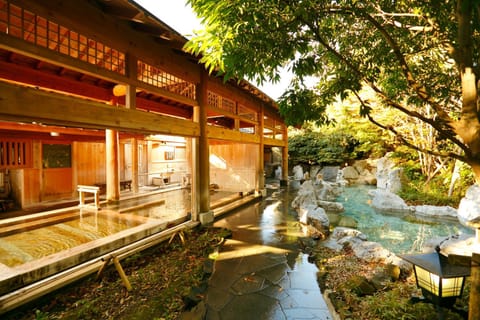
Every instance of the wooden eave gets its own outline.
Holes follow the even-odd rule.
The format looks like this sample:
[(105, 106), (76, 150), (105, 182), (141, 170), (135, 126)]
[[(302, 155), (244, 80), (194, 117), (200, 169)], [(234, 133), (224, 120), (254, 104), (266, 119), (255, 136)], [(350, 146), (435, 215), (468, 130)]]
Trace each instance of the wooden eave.
[[(155, 17), (132, 0), (90, 0), (78, 1), (58, 0), (44, 1), (22, 0), (10, 0), (10, 2), (31, 11), (59, 24), (86, 35), (96, 41), (100, 41), (127, 54), (127, 59), (137, 58), (187, 81), (198, 85), (203, 66), (199, 65), (197, 58), (181, 50), (187, 39)], [(192, 120), (194, 107), (198, 106), (198, 102), (140, 81), (132, 74), (119, 74), (71, 57), (0, 32), (0, 80), (53, 92), (60, 92), (95, 102), (124, 106), (126, 97), (115, 97), (112, 93), (113, 88), (119, 84), (131, 85), (137, 89), (136, 108), (133, 112), (146, 111), (150, 114)], [(263, 111), (269, 117), (282, 121), (275, 101), (247, 81), (230, 80), (225, 83), (219, 77), (208, 76), (208, 87), (227, 97), (234, 97), (235, 101), (259, 112)], [(240, 126), (259, 123), (240, 118)], [(131, 128), (136, 132), (152, 132), (152, 129)], [(195, 124), (186, 135), (197, 135)], [(223, 114), (225, 120), (231, 116)], [(98, 127), (98, 124), (85, 127)], [(25, 114), (25, 118), (33, 118)], [(8, 118), (13, 118), (11, 113)]]

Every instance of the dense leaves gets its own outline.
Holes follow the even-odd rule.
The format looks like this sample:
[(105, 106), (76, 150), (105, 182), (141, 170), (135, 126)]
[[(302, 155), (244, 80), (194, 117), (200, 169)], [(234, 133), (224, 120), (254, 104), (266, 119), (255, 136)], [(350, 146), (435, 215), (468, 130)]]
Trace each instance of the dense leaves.
[(358, 144), (358, 141), (350, 134), (342, 132), (333, 132), (326, 135), (319, 132), (308, 131), (302, 134), (293, 135), (289, 137), (289, 156), (291, 164), (307, 164), (312, 165), (316, 164), (325, 165), (339, 165), (357, 158), (357, 154), (355, 152), (355, 148)]
[[(295, 76), (291, 88), (279, 99), (280, 110), (290, 124), (300, 125), (305, 121), (326, 122), (325, 108), (339, 97), (344, 99), (352, 95), (361, 103), (361, 113), (377, 125), (395, 135), (398, 141), (413, 148), (434, 155), (456, 158), (470, 164), (480, 181), (480, 124), (478, 110), (478, 89), (476, 83), (479, 74), (480, 40), (480, 3), (474, 0), (420, 1), (380, 1), (340, 0), (336, 1), (242, 0), (219, 1), (213, 0), (188, 0), (203, 21), (206, 28), (185, 46), (190, 52), (202, 54), (202, 60), (212, 72), (218, 72), (227, 77), (256, 79), (260, 82), (279, 79), (279, 68), (288, 67)], [(392, 108), (401, 112), (416, 125), (416, 121), (422, 121), (436, 131), (438, 138), (450, 141), (456, 148), (443, 144), (418, 145), (417, 141), (397, 130), (395, 122), (381, 122), (371, 111), (377, 108)], [(369, 87), (381, 103), (372, 104), (360, 94), (364, 87)]]

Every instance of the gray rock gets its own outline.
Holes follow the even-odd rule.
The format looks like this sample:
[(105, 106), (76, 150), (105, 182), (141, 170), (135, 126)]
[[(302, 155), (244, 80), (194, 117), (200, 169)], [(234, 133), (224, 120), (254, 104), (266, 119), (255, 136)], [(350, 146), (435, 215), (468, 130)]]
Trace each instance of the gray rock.
[(304, 174), (302, 166), (298, 165), (297, 165), (292, 168), (293, 173), (293, 176), (294, 180), (302, 180), (304, 178)]
[(352, 248), (354, 252), (357, 257), (367, 261), (378, 262), (383, 262), (387, 260), (386, 259), (395, 255), (378, 243), (370, 241), (364, 241), (360, 243), (353, 243)]
[(387, 189), (388, 179), (389, 172), (393, 169), (395, 165), (387, 156), (384, 157), (377, 160), (377, 169), (376, 173), (377, 179), (377, 188), (382, 189)]
[(457, 219), (458, 213), (457, 215), (457, 210), (449, 206), (439, 206), (423, 205), (419, 205), (421, 206), (417, 206), (413, 207), (415, 215), (423, 217), (436, 218), (452, 218)]
[(377, 180), (376, 175), (368, 170), (366, 170), (362, 172), (362, 173), (359, 177), (356, 182), (356, 184), (371, 185), (375, 185), (377, 184)]
[(301, 207), (313, 204), (316, 204), (317, 198), (316, 191), (312, 181), (309, 180), (302, 183), (297, 193), (297, 195), (294, 199), (291, 204), (292, 208), (297, 209)]
[(460, 202), (458, 210), (458, 219), (463, 225), (476, 228), (480, 228), (480, 187), (477, 183), (468, 188), (465, 196)]
[(389, 213), (407, 213), (411, 212), (410, 207), (406, 204), (404, 200), (397, 195), (391, 192), (381, 189), (377, 189), (369, 193), (373, 196), (372, 203), (372, 207), (377, 210), (382, 212)]
[(367, 241), (367, 238), (363, 233), (358, 230), (349, 228), (342, 227), (338, 227), (336, 228), (335, 228), (330, 236), (330, 239), (337, 240), (339, 240), (345, 238), (357, 238), (363, 241)]
[(316, 195), (318, 200), (329, 201), (335, 201), (338, 196), (343, 192), (343, 189), (339, 183), (335, 183), (323, 181), (320, 180), (315, 183), (315, 187)]
[(320, 172), (322, 176), (324, 181), (333, 182), (337, 182), (337, 177), (339, 169), (339, 167), (337, 166), (326, 166), (322, 168)]
[(348, 166), (342, 169), (343, 173), (343, 178), (350, 181), (350, 180), (354, 180), (358, 179), (359, 175), (359, 173), (355, 168), (351, 166)]
[(411, 264), (403, 260), (388, 250), (382, 247), (379, 243), (368, 241), (365, 235), (358, 230), (341, 227), (336, 227), (323, 245), (337, 251), (341, 250), (344, 246), (349, 245), (357, 257), (367, 261), (378, 262), (382, 262), (386, 264), (392, 264), (398, 266), (402, 272), (409, 273), (412, 269)]
[(329, 201), (317, 200), (317, 205), (325, 210), (325, 211), (330, 212), (339, 213), (344, 211), (344, 207), (343, 204), (336, 202)]
[(398, 193), (401, 189), (402, 188), (401, 177), (403, 173), (403, 169), (401, 168), (396, 168), (391, 170), (388, 174), (388, 178), (386, 188), (386, 190), (391, 192), (394, 193)]
[(436, 246), (440, 247), (442, 253), (446, 255), (453, 254), (461, 256), (471, 256), (473, 252), (478, 252), (479, 245), (477, 241), (475, 236), (470, 235), (466, 234), (462, 234), (458, 235), (453, 235), (446, 237), (437, 237), (429, 239), (425, 244), (422, 249), (423, 253), (432, 252), (435, 250)]
[(341, 250), (345, 244), (350, 244), (356, 242), (366, 241), (367, 237), (361, 232), (355, 229), (348, 228), (344, 227), (336, 227), (325, 242), (322, 242), (324, 246), (337, 251)]
[(302, 213), (300, 216), (300, 222), (306, 225), (310, 225), (319, 231), (323, 233), (327, 233), (328, 235), (330, 223), (327, 215), (324, 209), (320, 207), (313, 205), (309, 205), (311, 206), (302, 207)]

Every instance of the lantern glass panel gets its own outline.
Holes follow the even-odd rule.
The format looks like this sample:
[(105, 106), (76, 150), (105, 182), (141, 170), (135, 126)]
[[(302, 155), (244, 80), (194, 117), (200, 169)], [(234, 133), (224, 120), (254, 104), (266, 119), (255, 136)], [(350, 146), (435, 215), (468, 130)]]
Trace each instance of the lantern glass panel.
[(423, 288), (428, 291), (437, 296), (439, 296), (439, 281), (440, 279), (438, 275), (433, 274), (430, 272), (416, 265), (415, 266), (415, 270), (419, 287)]
[[(418, 266), (415, 266), (417, 277), (419, 287), (423, 288), (435, 295), (441, 297), (453, 297), (460, 296), (462, 292), (464, 277), (447, 278), (441, 278), (437, 275), (430, 272)], [(441, 296), (440, 293), (440, 278), (441, 280)]]
[(463, 277), (458, 277), (454, 278), (442, 279), (442, 297), (453, 297), (460, 296), (462, 292), (463, 283), (464, 279)]

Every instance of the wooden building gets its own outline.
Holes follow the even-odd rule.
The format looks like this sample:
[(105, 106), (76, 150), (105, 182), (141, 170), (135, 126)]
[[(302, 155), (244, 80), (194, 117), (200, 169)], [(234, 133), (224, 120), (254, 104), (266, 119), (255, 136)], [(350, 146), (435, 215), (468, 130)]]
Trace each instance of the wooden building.
[(129, 188), (136, 194), (141, 186), (176, 183), (191, 188), (194, 205), (191, 219), (198, 220), (200, 215), (210, 212), (209, 186), (215, 184), (227, 191), (264, 193), (265, 152), (274, 147), (282, 150), (282, 180), (287, 181), (287, 131), (273, 100), (246, 81), (227, 81), (208, 74), (197, 58), (182, 51), (185, 38), (131, 0), (0, 0), (0, 198), (11, 198), (21, 209), (54, 200), (77, 197), (77, 185), (105, 185), (105, 196), (107, 201), (119, 201), (122, 188)]

